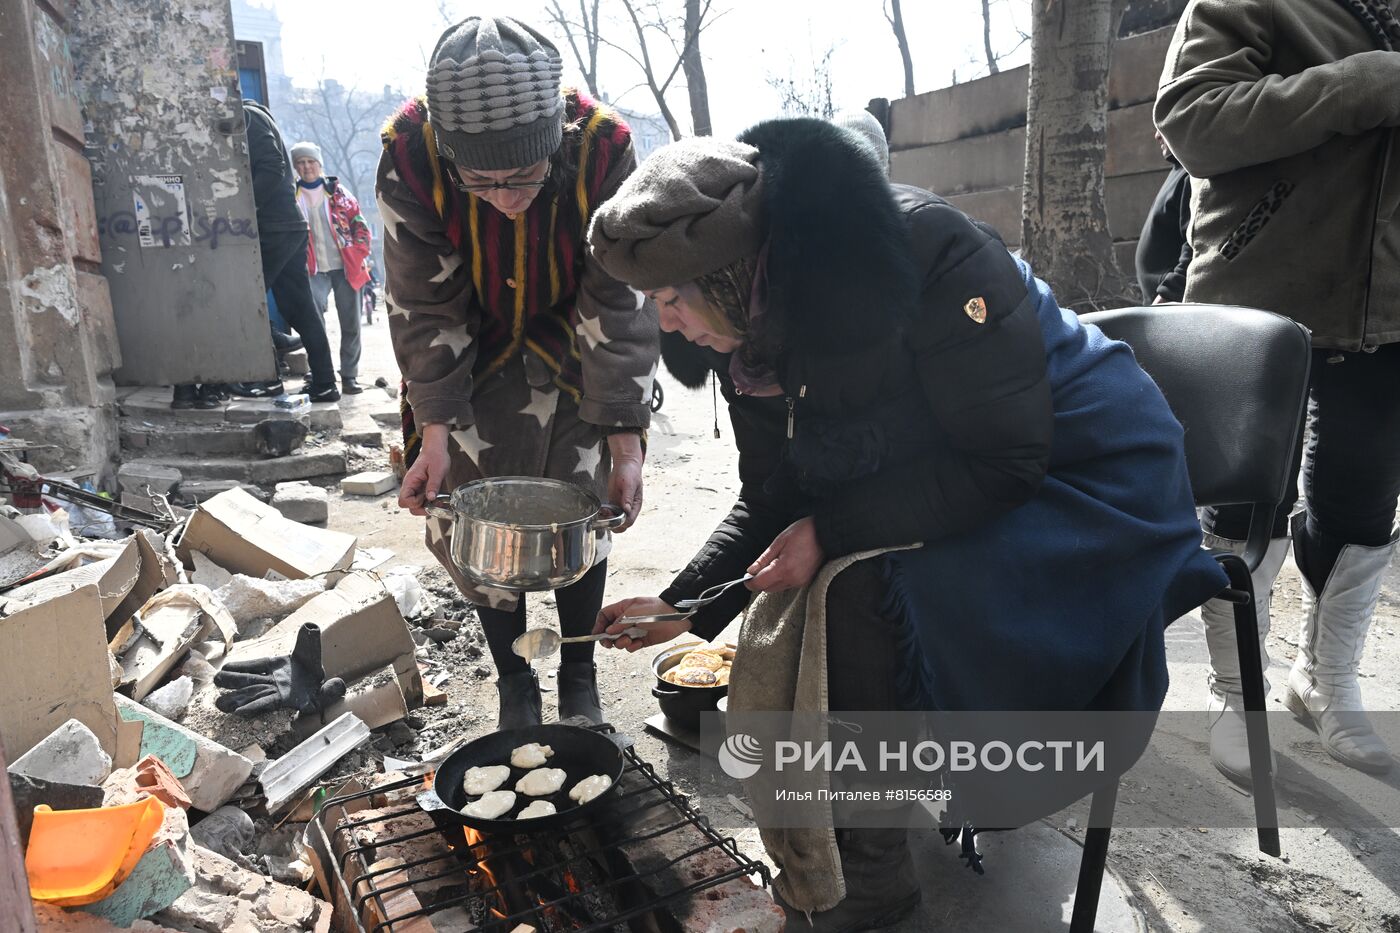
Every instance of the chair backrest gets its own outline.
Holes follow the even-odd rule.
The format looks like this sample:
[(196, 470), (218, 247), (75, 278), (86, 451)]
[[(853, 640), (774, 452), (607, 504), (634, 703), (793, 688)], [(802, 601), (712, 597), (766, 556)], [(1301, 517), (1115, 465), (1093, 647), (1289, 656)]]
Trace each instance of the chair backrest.
[(1240, 504), (1273, 505), (1285, 499), (1306, 402), (1311, 356), (1310, 332), (1296, 322), (1275, 313), (1234, 306), (1175, 304), (1120, 309), (1084, 314), (1081, 319), (1131, 346), (1139, 364), (1157, 383), (1185, 430), (1185, 453), (1195, 498), (1199, 506)]

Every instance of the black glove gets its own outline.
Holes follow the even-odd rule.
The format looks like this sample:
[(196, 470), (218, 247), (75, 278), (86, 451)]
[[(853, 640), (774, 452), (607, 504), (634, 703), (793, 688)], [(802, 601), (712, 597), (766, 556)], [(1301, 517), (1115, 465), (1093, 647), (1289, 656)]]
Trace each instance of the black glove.
[(229, 663), (214, 677), (214, 685), (230, 689), (216, 699), (215, 706), (222, 711), (250, 718), (275, 709), (289, 709), (305, 712), (319, 711), (345, 695), (346, 685), (342, 678), (326, 678), (322, 660), (321, 629), (309, 622), (300, 629), (291, 656)]

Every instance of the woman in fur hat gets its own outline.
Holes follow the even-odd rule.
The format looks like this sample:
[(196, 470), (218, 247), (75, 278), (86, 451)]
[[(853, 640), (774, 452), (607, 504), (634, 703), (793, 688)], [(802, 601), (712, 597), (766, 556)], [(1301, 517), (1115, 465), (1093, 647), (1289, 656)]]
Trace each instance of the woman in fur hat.
[[(1201, 547), (1178, 422), (1129, 349), (1059, 308), (1051, 293), (993, 232), (926, 190), (889, 183), (875, 160), (850, 134), (815, 119), (760, 123), (736, 140), (686, 139), (654, 153), (593, 219), (589, 244), (602, 267), (658, 302), (667, 364), (681, 380), (696, 386), (715, 373), (729, 407), (740, 455), (740, 499), (694, 559), (659, 596), (626, 599), (602, 610), (597, 628), (621, 632), (620, 616), (666, 611), (709, 586), (752, 572), (753, 580), (683, 622), (657, 626), (643, 639), (618, 638), (614, 646), (635, 650), (691, 631), (711, 639), (744, 608), (753, 591), (772, 594), (809, 585), (824, 565), (870, 551), (887, 551), (839, 572), (825, 592), (827, 696), (829, 710), (1159, 710), (1167, 687), (1164, 627), (1225, 587), (1225, 577)], [(796, 929), (844, 931), (882, 927), (913, 909), (919, 898), (903, 828), (854, 828), (834, 835), (845, 883), (811, 884), (798, 851), (781, 852), (776, 890)], [(765, 665), (764, 647), (749, 648), (742, 633), (730, 699), (731, 715), (741, 706), (741, 664)]]
[[(560, 87), (561, 58), (541, 33), (511, 18), (471, 17), (444, 32), (432, 56), (425, 97), (407, 102), (387, 124), (376, 186), (384, 229), (385, 296), (393, 346), (405, 380), (404, 433), (409, 469), (401, 486), (399, 503), (419, 516), (436, 495), (483, 476), (543, 476), (581, 484), (624, 509), (630, 526), (642, 502), (642, 445), (658, 352), (655, 308), (588, 257), (584, 238), (591, 215), (636, 166), (629, 129), (617, 114), (576, 90)], [(472, 584), (451, 561), (448, 522), (428, 518), (427, 544), (479, 615), (498, 673), (501, 729), (540, 723), (542, 695), (530, 666), (511, 651), (511, 641), (525, 629), (525, 603), (517, 594)], [(558, 678), (559, 715), (602, 719), (590, 644), (564, 646)], [(599, 560), (583, 579), (555, 594), (563, 634), (587, 634), (602, 600), (607, 571), (602, 541)]]

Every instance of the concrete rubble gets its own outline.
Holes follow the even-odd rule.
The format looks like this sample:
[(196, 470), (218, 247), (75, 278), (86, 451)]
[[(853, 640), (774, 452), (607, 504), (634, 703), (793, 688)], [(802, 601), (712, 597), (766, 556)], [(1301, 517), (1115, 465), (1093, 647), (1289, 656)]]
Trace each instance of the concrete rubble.
[[(284, 933), (329, 930), (331, 905), (297, 888), (312, 878), (300, 833), (326, 791), (348, 786), (343, 775), (363, 766), (371, 739), (397, 727), (423, 702), (422, 654), (399, 607), (404, 581), (391, 593), (372, 568), (393, 557), (392, 552), (358, 550), (356, 537), (298, 522), (291, 515), (325, 522), (327, 494), (317, 486), (284, 483), (272, 507), (235, 485), (214, 494), (185, 518), (167, 511), (168, 526), (126, 528), (113, 511), (103, 526), (119, 533), (115, 540), (93, 540), (73, 531), (60, 503), (28, 515), (0, 505), (0, 641), (0, 745), (9, 757), (9, 793), (22, 812), (16, 828), (24, 845), (32, 838), (34, 807), (88, 812), (156, 798), (163, 809), (160, 823), (141, 852), (131, 851), (118, 875), (85, 903), (34, 901), (40, 930), (249, 931)], [(319, 713), (294, 716), (280, 709), (247, 719), (217, 709), (214, 677), (229, 660), (285, 657), (304, 623), (321, 627), (324, 669), (348, 682), (346, 696)], [(154, 462), (132, 462), (121, 474), (122, 492), (149, 502), (180, 490), (181, 472)]]

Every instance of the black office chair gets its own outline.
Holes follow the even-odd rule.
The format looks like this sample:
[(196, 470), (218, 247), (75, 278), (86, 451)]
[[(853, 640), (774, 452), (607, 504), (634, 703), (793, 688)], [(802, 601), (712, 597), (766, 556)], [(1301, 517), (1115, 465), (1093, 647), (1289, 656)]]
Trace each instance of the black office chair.
[[(1211, 551), (1230, 579), (1230, 586), (1218, 596), (1234, 604), (1259, 847), (1265, 854), (1280, 856), (1279, 834), (1251, 572), (1259, 567), (1268, 549), (1276, 506), (1288, 496), (1292, 462), (1303, 420), (1311, 359), (1310, 333), (1299, 324), (1274, 313), (1238, 307), (1188, 304), (1130, 308), (1086, 314), (1080, 320), (1097, 325), (1106, 335), (1129, 344), (1142, 367), (1158, 384), (1185, 431), (1185, 453), (1197, 506), (1252, 505), (1252, 513), (1244, 556), (1225, 551)], [(1094, 793), (1069, 933), (1092, 933), (1105, 867), (1118, 781)]]

